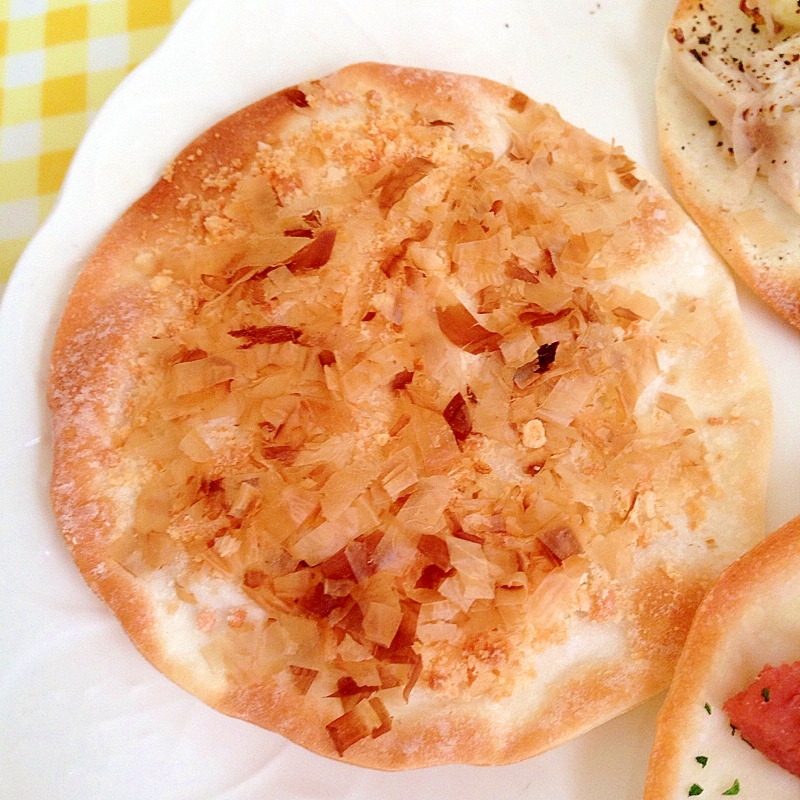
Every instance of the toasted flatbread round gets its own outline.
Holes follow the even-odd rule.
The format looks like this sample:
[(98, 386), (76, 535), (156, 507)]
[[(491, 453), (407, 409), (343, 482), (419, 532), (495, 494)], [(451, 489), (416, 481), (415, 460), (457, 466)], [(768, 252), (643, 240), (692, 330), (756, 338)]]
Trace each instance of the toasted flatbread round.
[[(772, 105), (771, 95), (786, 94), (777, 79), (796, 85), (798, 39), (792, 29), (783, 28), (739, 0), (680, 0), (668, 29), (659, 69), (656, 94), (660, 152), (676, 196), (721, 255), (755, 293), (795, 327), (800, 329), (800, 170), (800, 125), (794, 118), (800, 111), (784, 112), (778, 125), (757, 112), (762, 105)], [(764, 61), (785, 71), (771, 82), (765, 74)], [(789, 98), (782, 99), (781, 108), (791, 108)], [(783, 54), (781, 43), (786, 43), (792, 54)], [(758, 80), (764, 91), (752, 90)]]
[(108, 603), (140, 651), (165, 674), (219, 710), (271, 729), (318, 753), (375, 768), (398, 769), (448, 762), (499, 764), (532, 756), (618, 714), (666, 686), (696, 605), (718, 572), (761, 537), (772, 412), (765, 375), (745, 332), (729, 274), (676, 203), (625, 156), (512, 89), (478, 78), (364, 63), (268, 97), (214, 126), (180, 154), (159, 183), (121, 218), (88, 261), (69, 300), (55, 343), (49, 392), (55, 443), (52, 506), (87, 583)]
[(778, 667), (800, 661), (800, 518), (795, 518), (770, 536), (725, 571), (706, 596), (695, 617), (668, 694), (658, 718), (655, 742), (648, 770), (644, 800), (663, 800), (689, 797), (693, 785), (703, 790), (703, 796), (718, 797), (738, 783), (742, 796), (756, 800), (787, 800), (800, 797), (800, 779), (770, 761), (733, 730), (724, 703), (747, 688), (767, 666)]

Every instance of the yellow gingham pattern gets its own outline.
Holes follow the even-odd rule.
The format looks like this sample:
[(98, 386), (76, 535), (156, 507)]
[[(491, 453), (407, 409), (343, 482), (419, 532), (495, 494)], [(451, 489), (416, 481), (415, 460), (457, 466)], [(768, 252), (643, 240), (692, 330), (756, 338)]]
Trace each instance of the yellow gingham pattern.
[(0, 0), (0, 287), (7, 280), (24, 247), (51, 208), (72, 157), (92, 117), (119, 82), (158, 45), (190, 0), (92, 0), (83, 3), (72, 0)]

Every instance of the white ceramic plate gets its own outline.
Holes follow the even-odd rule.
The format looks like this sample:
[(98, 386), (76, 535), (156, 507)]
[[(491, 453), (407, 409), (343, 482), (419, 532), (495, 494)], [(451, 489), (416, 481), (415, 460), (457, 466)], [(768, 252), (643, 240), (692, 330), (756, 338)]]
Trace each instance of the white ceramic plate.
[[(354, 61), (373, 60), (477, 74), (516, 86), (537, 100), (554, 103), (565, 118), (604, 139), (622, 144), (630, 155), (659, 176), (652, 89), (660, 43), (674, 0), (408, 0), (396, 4), (388, 0), (194, 0), (162, 47), (124, 82), (98, 115), (76, 155), (56, 207), (17, 265), (0, 309), (0, 771), (0, 798), (31, 800), (182, 800), (419, 799), (635, 800), (640, 799), (659, 697), (559, 749), (515, 765), (500, 768), (442, 767), (398, 774), (375, 773), (319, 758), (267, 732), (216, 713), (166, 680), (139, 656), (109, 612), (89, 591), (67, 554), (49, 509), (50, 433), (44, 394), (50, 347), (63, 305), (81, 264), (116, 217), (153, 183), (171, 156), (214, 121), (253, 100), (301, 80), (321, 76)], [(740, 293), (747, 322), (767, 365), (775, 397), (776, 442), (769, 488), (768, 526), (773, 529), (800, 511), (800, 423), (792, 402), (800, 395), (800, 337), (742, 289)]]

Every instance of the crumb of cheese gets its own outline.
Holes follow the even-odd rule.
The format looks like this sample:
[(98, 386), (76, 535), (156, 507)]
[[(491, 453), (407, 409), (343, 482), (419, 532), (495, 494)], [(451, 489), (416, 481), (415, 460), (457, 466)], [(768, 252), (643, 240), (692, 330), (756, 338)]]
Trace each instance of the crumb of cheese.
[(529, 449), (537, 449), (543, 447), (546, 442), (546, 435), (542, 421), (538, 419), (532, 419), (525, 423), (522, 433), (522, 441), (524, 446)]

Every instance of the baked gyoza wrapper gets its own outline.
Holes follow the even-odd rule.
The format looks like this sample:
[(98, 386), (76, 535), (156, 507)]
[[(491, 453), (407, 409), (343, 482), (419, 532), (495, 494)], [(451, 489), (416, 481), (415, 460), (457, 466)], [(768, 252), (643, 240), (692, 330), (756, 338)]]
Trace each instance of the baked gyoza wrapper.
[(518, 91), (479, 78), (363, 63), (271, 96), (216, 124), (178, 155), (155, 186), (123, 215), (88, 261), (69, 299), (54, 347), (49, 392), (56, 441), (52, 504), (76, 563), (145, 657), (165, 674), (218, 710), (261, 725), (323, 755), (383, 770), (453, 762), (500, 764), (532, 756), (619, 714), (666, 686), (695, 608), (720, 570), (761, 538), (772, 412), (766, 378), (742, 322), (731, 278), (683, 211), (617, 147), (598, 141)]

